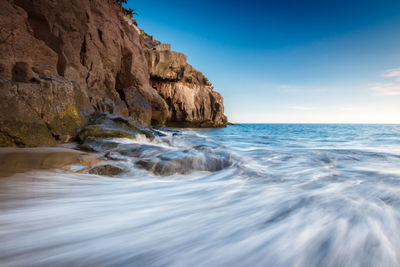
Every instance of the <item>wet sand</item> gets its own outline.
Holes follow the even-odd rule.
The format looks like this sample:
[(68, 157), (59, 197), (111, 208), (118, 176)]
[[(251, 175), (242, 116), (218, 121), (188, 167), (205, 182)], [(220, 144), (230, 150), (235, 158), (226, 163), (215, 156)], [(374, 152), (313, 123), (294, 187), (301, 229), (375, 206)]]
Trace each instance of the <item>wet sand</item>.
[(11, 176), (17, 173), (24, 173), (33, 170), (37, 170), (60, 169), (65, 171), (78, 172), (82, 172), (100, 164), (102, 161), (95, 156), (97, 155), (87, 153), (73, 149), (74, 144), (67, 146), (32, 148), (0, 148), (0, 178)]

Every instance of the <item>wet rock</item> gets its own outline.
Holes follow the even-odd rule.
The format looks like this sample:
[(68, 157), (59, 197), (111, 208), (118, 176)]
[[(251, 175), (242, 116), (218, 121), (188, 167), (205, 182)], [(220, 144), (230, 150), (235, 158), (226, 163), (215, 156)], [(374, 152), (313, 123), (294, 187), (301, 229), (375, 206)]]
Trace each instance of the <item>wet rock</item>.
[(153, 129), (152, 133), (154, 136), (163, 137), (168, 136), (166, 134), (158, 130), (154, 129)]
[(95, 167), (89, 170), (89, 173), (92, 174), (108, 176), (116, 176), (122, 174), (124, 170), (116, 166), (112, 165), (105, 165), (101, 166)]
[(159, 154), (165, 152), (163, 151), (167, 151), (166, 149), (160, 146), (149, 144), (143, 144), (137, 143), (139, 144), (131, 144), (125, 145), (122, 147), (118, 149), (118, 151), (121, 155), (126, 156), (139, 158), (137, 157), (146, 157), (159, 155)]
[[(129, 118), (113, 115), (108, 114), (110, 113), (96, 113), (91, 116), (89, 120), (89, 125), (85, 127), (81, 130), (77, 136), (77, 140), (82, 143), (86, 143), (86, 141), (89, 137), (89, 144), (96, 143), (95, 138), (129, 138), (134, 139), (140, 134), (144, 135), (150, 139), (155, 138), (151, 130), (143, 127), (136, 121)], [(103, 143), (105, 141), (100, 141)]]
[(119, 143), (115, 142), (112, 138), (102, 139), (91, 137), (86, 137), (83, 143), (79, 144), (78, 147), (79, 149), (90, 152), (100, 152), (109, 150), (114, 149), (118, 147)]
[(136, 136), (134, 133), (122, 130), (116, 129), (108, 129), (103, 127), (99, 125), (90, 125), (86, 127), (78, 134), (78, 140), (81, 142), (85, 142), (87, 138), (130, 138), (134, 139)]
[(141, 134), (145, 135), (147, 138), (152, 139), (154, 138), (154, 134), (150, 128), (144, 127), (139, 122), (128, 117), (118, 116), (119, 115), (114, 115), (107, 113), (96, 113), (91, 116), (89, 121), (89, 125), (94, 125), (99, 126), (103, 128), (110, 129), (125, 131), (129, 133), (134, 135)]
[(155, 157), (142, 159), (136, 162), (137, 166), (152, 172), (158, 175), (164, 176), (176, 174), (185, 174), (190, 173), (194, 171), (208, 171), (213, 172), (221, 170), (228, 167), (232, 165), (229, 155), (223, 155), (207, 153), (193, 153), (187, 150), (185, 151), (172, 151), (164, 153)]
[(119, 161), (127, 160), (126, 159), (126, 158), (118, 152), (114, 151), (109, 151), (111, 152), (107, 152), (104, 157), (108, 160)]
[(152, 130), (147, 128), (143, 128), (139, 130), (139, 133), (144, 135), (145, 136), (150, 140), (153, 140), (155, 136), (155, 132)]

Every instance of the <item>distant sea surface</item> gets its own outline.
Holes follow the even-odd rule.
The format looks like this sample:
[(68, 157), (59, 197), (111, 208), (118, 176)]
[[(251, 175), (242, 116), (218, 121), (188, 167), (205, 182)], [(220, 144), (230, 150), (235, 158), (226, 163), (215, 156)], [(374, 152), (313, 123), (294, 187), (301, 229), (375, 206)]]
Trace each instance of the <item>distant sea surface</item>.
[(400, 266), (400, 125), (272, 124), (240, 124), (221, 129), (177, 130), (160, 129), (160, 136), (151, 141), (145, 138), (135, 140), (113, 139), (112, 153), (118, 156), (127, 172), (117, 177), (111, 177), (74, 173), (58, 170), (35, 170), (0, 179), (0, 266), (306, 266)]

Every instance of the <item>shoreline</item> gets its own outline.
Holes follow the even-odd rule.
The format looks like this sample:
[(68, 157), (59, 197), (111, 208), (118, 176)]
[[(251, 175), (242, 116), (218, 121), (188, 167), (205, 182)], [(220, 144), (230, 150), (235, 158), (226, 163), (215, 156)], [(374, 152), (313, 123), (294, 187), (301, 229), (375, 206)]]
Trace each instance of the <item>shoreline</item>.
[(6, 178), (18, 173), (23, 173), (34, 170), (45, 170), (56, 169), (74, 173), (81, 173), (97, 166), (101, 165), (105, 162), (98, 157), (97, 158), (95, 153), (89, 153), (77, 149), (77, 144), (73, 143), (69, 143), (64, 145), (49, 147), (23, 148), (12, 148), (8, 147), (4, 148), (0, 148), (0, 166), (1, 170), (0, 174), (0, 178)]

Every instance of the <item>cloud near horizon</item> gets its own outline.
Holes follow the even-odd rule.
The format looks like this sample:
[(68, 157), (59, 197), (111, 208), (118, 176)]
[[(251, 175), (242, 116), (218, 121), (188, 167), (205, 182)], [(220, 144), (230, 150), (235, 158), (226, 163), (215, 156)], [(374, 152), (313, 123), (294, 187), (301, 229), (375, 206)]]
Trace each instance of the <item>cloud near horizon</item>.
[(400, 77), (400, 68), (393, 68), (395, 69), (391, 69), (384, 71), (384, 74), (383, 72), (382, 77), (389, 78), (395, 78)]
[(372, 86), (371, 85), (370, 90), (374, 91), (378, 95), (385, 96), (389, 96), (400, 95), (400, 84), (390, 83), (379, 83)]
[(391, 96), (400, 95), (400, 68), (392, 68), (394, 69), (389, 69), (383, 72), (382, 77), (395, 79), (395, 81), (394, 82), (382, 83), (377, 83), (371, 86), (369, 89), (373, 91), (378, 95), (383, 96)]

